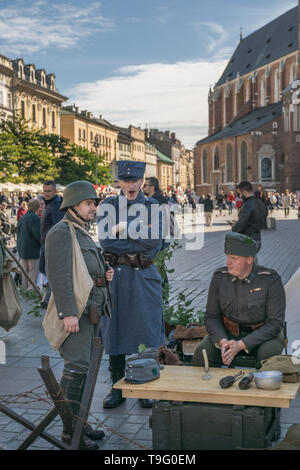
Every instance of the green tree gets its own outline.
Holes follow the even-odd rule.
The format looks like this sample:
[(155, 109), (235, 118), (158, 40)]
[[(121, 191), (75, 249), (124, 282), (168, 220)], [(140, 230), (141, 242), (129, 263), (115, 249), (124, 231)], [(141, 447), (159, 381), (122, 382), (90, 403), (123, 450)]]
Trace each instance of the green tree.
[[(83, 147), (73, 144), (68, 151), (60, 155), (58, 163), (60, 170), (59, 182), (64, 185), (76, 180), (86, 180), (95, 184), (96, 178), (95, 174), (96, 172), (96, 154)], [(98, 155), (97, 160), (97, 164), (98, 182), (101, 184), (106, 185), (112, 182), (112, 177), (110, 168), (104, 162), (104, 158)]]
[[(45, 134), (42, 129), (31, 128), (23, 118), (15, 114), (12, 120), (5, 121), (0, 124), (0, 182), (5, 181), (20, 182), (29, 183), (40, 182), (46, 179), (55, 179), (58, 183), (66, 185), (73, 181), (80, 180), (85, 180), (95, 183), (96, 163), (96, 154), (83, 147), (74, 144), (70, 145), (69, 139), (53, 134)], [(106, 165), (102, 156), (97, 157), (98, 164), (97, 165), (98, 181), (102, 184), (106, 185), (112, 182), (112, 177), (110, 168)]]
[(44, 179), (46, 173), (48, 178), (57, 178), (58, 172), (55, 163), (55, 157), (47, 146), (43, 145), (41, 138), (42, 134), (42, 130), (38, 129), (30, 129), (27, 122), (16, 114), (12, 120), (4, 121), (0, 124), (0, 182), (4, 181), (25, 182), (23, 183), (38, 182)]

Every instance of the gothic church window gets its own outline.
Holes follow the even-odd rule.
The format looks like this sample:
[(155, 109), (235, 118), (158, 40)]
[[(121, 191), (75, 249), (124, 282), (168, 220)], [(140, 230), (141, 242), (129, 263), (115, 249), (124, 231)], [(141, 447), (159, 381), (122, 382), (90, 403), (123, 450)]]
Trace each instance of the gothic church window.
[(274, 102), (276, 102), (280, 101), (280, 79), (279, 70), (277, 69), (274, 75)]
[(216, 147), (214, 157), (214, 170), (219, 170), (219, 151), (218, 147)]
[(207, 154), (206, 150), (203, 151), (202, 160), (202, 181), (203, 183), (207, 183), (208, 182), (207, 179), (208, 172), (207, 171)]
[(233, 180), (233, 172), (232, 153), (232, 148), (231, 144), (227, 144), (226, 151), (226, 181), (228, 182), (232, 182)]
[(296, 79), (296, 70), (294, 62), (291, 66), (290, 71), (290, 82), (289, 82), (290, 84), (294, 82)]
[(261, 164), (261, 178), (264, 180), (268, 180), (272, 179), (272, 162), (270, 158), (266, 157), (262, 159)]
[(266, 86), (265, 77), (264, 75), (261, 79), (261, 84), (260, 99), (260, 103), (261, 107), (264, 107), (266, 104)]
[(241, 181), (243, 181), (247, 180), (248, 176), (247, 168), (248, 166), (248, 152), (247, 145), (245, 141), (243, 141), (241, 145), (240, 165), (240, 171)]

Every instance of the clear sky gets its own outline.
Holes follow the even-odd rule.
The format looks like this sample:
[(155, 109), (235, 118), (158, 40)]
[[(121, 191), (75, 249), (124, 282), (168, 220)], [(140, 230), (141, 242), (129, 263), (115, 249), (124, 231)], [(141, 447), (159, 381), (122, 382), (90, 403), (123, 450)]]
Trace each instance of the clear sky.
[(102, 116), (114, 124), (125, 126), (130, 124), (173, 131), (187, 148), (192, 148), (197, 140), (207, 135), (208, 122), (207, 103), (208, 90), (218, 79), (239, 42), (240, 27), (244, 37), (296, 5), (298, 0), (103, 0), (99, 1), (77, 0), (11, 0), (0, 0), (0, 53), (11, 58), (23, 57), (26, 63), (34, 63), (37, 68), (45, 68), (48, 73), (55, 73), (58, 91), (69, 98), (68, 104), (74, 104)]

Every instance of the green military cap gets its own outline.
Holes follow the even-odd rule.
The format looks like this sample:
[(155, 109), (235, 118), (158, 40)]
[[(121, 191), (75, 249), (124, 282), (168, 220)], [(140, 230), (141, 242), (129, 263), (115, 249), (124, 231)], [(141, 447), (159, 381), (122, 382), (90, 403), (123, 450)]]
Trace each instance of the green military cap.
[(235, 232), (228, 232), (225, 237), (225, 253), (234, 255), (247, 257), (250, 256), (255, 257), (257, 252), (257, 245), (255, 241), (251, 237)]

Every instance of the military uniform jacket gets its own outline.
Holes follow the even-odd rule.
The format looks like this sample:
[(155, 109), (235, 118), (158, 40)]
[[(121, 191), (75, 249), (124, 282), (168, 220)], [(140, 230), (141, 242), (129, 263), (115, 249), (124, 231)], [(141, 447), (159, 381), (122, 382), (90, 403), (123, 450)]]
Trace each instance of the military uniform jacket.
[[(223, 338), (227, 338), (227, 332), (224, 326), (223, 316), (239, 324), (240, 331), (244, 337), (243, 340), (249, 352), (263, 343), (278, 336), (282, 329), (284, 324), (285, 314), (285, 291), (280, 277), (274, 270), (259, 266), (254, 264), (252, 271), (248, 277), (241, 281), (229, 273), (227, 267), (218, 269), (213, 275), (209, 288), (205, 319), (205, 324), (212, 341), (213, 345)], [(252, 332), (250, 325), (262, 323), (264, 321), (264, 325)]]
[[(51, 228), (46, 237), (45, 248), (46, 246), (46, 267), (49, 284), (53, 294), (57, 310), (60, 314), (61, 319), (65, 316), (78, 315), (74, 292), (77, 286), (73, 286), (72, 277), (72, 239), (69, 224), (62, 220)], [(78, 242), (80, 247), (89, 273), (92, 278), (101, 277), (105, 276), (105, 261), (91, 237), (81, 229), (75, 226), (75, 230)], [(101, 315), (105, 309), (108, 295), (108, 291), (106, 287), (97, 287), (94, 285), (92, 289), (85, 309), (83, 314), (87, 314), (89, 305), (95, 303), (98, 307), (98, 313)], [(66, 213), (65, 218), (77, 224), (79, 223), (70, 215)]]
[[(127, 265), (119, 265), (114, 268), (114, 277), (111, 283), (113, 305), (111, 318), (101, 317), (101, 330), (106, 353), (112, 355), (137, 353), (139, 344), (144, 344), (148, 347), (159, 347), (164, 341), (164, 326), (162, 304), (161, 278), (156, 267), (152, 265), (145, 269), (137, 268)], [(151, 222), (150, 218), (151, 206), (158, 202), (150, 198), (146, 199), (142, 191), (133, 202), (127, 200), (128, 228), (135, 218), (128, 214), (132, 204), (142, 204), (146, 206), (148, 214), (149, 234), (148, 238), (131, 239), (128, 234), (126, 239), (114, 239), (104, 238), (99, 240), (101, 248), (106, 252), (118, 254), (135, 253), (141, 253), (154, 258), (160, 248), (162, 240), (160, 232), (158, 239), (151, 239)], [(101, 211), (104, 215), (98, 217), (98, 223), (105, 215), (105, 207), (113, 204), (118, 217), (119, 196), (106, 198), (101, 205)]]

